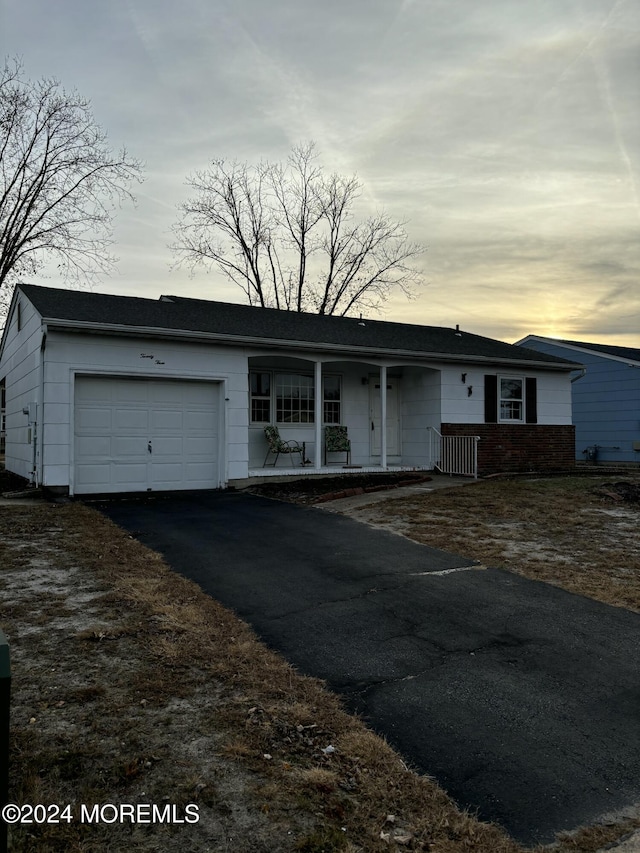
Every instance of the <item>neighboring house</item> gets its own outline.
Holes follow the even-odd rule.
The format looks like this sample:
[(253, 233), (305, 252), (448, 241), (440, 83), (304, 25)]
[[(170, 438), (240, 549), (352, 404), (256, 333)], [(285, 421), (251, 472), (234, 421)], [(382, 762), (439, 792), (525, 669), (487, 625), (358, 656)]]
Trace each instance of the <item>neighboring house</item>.
[[(346, 425), (351, 443), (351, 465), (377, 470), (397, 467), (431, 469), (439, 459), (439, 436), (479, 436), (479, 472), (557, 468), (573, 463), (574, 431), (571, 421), (570, 373), (578, 364), (455, 329), (297, 313), (170, 296), (154, 300), (20, 285), (16, 288), (0, 346), (0, 380), (6, 396), (6, 468), (35, 482), (70, 494), (226, 487), (252, 476), (342, 470), (344, 455), (323, 468), (324, 425)], [(264, 427), (275, 423), (283, 439), (304, 442), (308, 465), (300, 469), (301, 458), (280, 456), (277, 469), (263, 467), (267, 448)]]
[(582, 362), (587, 371), (574, 374), (572, 388), (573, 418), (576, 429), (576, 458), (592, 462), (640, 462), (640, 349), (549, 338), (529, 334), (516, 344), (544, 353)]

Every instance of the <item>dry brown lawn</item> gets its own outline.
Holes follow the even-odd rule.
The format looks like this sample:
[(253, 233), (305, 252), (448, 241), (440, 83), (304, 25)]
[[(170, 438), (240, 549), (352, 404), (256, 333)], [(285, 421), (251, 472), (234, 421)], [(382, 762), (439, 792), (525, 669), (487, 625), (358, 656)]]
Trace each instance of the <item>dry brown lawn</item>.
[[(13, 676), (10, 799), (18, 803), (71, 803), (77, 816), (80, 803), (175, 803), (179, 816), (187, 803), (198, 805), (200, 822), (188, 825), (64, 824), (13, 829), (11, 850), (17, 853), (136, 851), (267, 853), (285, 851), (368, 853), (408, 850), (435, 853), (518, 853), (522, 849), (498, 829), (460, 811), (433, 781), (412, 771), (387, 744), (342, 710), (339, 700), (315, 680), (304, 677), (259, 642), (249, 627), (188, 581), (172, 573), (160, 558), (94, 511), (80, 504), (5, 506), (0, 502), (0, 624), (11, 642)], [(600, 561), (618, 565), (610, 601), (637, 607), (640, 601), (631, 555), (631, 532), (622, 551), (618, 538), (593, 541), (594, 526), (632, 523), (634, 509), (602, 503), (581, 484), (541, 483), (489, 483), (387, 503), (364, 514), (383, 513), (412, 535), (494, 564), (510, 529), (518, 531), (518, 542), (531, 541), (542, 495), (548, 527), (562, 534), (557, 512), (571, 504), (584, 525), (572, 522), (573, 536), (592, 541), (583, 554), (614, 546), (617, 557)], [(555, 851), (589, 853), (629, 831), (631, 823), (589, 829), (558, 842)], [(547, 558), (549, 535), (535, 571), (556, 583), (575, 573), (603, 595), (603, 584), (595, 584), (596, 568), (580, 568)], [(475, 526), (460, 534), (464, 521)]]

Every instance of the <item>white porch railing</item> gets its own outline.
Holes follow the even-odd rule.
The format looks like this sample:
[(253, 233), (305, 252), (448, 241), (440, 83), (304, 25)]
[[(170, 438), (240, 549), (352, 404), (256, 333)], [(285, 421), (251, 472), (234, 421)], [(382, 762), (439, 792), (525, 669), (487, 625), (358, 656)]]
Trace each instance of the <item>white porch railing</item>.
[(443, 436), (435, 427), (428, 427), (430, 446), (430, 456), (433, 467), (444, 473), (465, 476), (472, 476), (477, 479), (478, 474), (477, 451), (477, 445), (480, 437), (475, 435), (463, 436)]

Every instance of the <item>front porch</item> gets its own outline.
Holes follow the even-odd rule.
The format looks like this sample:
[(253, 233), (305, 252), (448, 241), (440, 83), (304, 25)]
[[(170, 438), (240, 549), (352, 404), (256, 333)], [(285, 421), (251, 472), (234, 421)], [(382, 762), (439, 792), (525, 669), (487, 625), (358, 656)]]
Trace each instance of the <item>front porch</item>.
[[(248, 476), (258, 478), (280, 476), (324, 476), (350, 472), (367, 473), (430, 470), (435, 466), (427, 426), (439, 426), (440, 406), (440, 371), (416, 365), (312, 359), (260, 355), (249, 358), (250, 377)], [(303, 453), (283, 453), (277, 458), (269, 453), (265, 430), (276, 426), (280, 438), (303, 449)], [(332, 452), (327, 443), (327, 429), (337, 425), (346, 430), (350, 444), (350, 459), (342, 452)]]

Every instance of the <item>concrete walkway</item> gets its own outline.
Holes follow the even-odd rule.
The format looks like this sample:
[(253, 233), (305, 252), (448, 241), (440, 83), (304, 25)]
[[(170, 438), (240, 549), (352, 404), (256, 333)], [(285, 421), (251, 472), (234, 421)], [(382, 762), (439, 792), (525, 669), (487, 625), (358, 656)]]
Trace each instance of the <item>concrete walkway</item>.
[(334, 500), (316, 505), (320, 508), (331, 512), (346, 513), (353, 509), (363, 506), (415, 495), (423, 494), (446, 488), (472, 486), (480, 481), (467, 477), (458, 477), (434, 473), (429, 475), (431, 479), (424, 482), (381, 491), (362, 494)]

